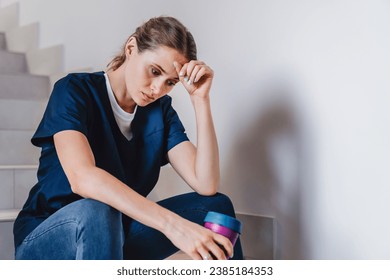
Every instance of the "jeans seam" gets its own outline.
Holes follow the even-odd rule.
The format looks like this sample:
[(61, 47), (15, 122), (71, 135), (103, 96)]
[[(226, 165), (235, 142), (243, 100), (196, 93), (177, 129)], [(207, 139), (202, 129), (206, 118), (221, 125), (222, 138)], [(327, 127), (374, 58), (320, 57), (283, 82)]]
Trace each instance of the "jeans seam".
[(39, 233), (35, 234), (34, 235), (34, 231), (23, 240), (23, 243), (27, 243), (32, 241), (36, 239), (54, 229), (58, 227), (66, 224), (73, 223), (78, 224), (77, 220), (69, 220), (58, 223), (52, 226), (47, 228), (43, 231)]

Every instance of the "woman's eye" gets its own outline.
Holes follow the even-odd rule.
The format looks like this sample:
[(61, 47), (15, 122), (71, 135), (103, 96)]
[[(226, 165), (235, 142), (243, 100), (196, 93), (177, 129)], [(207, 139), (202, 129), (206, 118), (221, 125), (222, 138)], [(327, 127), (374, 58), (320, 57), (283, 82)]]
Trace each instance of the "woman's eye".
[(176, 82), (170, 81), (166, 82), (168, 83), (168, 86), (175, 86), (176, 84)]
[(153, 75), (157, 76), (161, 73), (159, 71), (154, 68), (152, 68), (151, 71)]

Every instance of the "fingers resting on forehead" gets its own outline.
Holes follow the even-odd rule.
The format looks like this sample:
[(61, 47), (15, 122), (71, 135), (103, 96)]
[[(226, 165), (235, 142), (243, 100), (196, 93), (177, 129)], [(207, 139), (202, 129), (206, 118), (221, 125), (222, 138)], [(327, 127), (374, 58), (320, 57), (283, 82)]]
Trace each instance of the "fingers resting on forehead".
[(204, 62), (195, 60), (193, 60), (189, 62), (184, 64), (185, 65), (180, 65), (179, 63), (175, 62), (174, 63), (175, 68), (179, 75), (179, 79), (181, 80), (185, 80), (189, 83), (195, 83), (199, 81), (202, 76), (206, 74), (209, 69), (209, 68)]

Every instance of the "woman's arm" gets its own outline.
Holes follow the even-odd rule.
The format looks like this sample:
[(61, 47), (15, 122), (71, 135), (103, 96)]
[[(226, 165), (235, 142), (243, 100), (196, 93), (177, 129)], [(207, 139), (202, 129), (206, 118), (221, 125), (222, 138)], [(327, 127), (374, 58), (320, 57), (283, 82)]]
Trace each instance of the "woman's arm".
[(54, 140), (55, 146), (60, 162), (69, 181), (73, 192), (85, 198), (91, 198), (100, 201), (109, 205), (130, 217), (165, 234), (172, 242), (176, 246), (194, 259), (199, 259), (211, 252), (219, 259), (225, 259), (223, 252), (218, 246), (217, 243), (222, 245), (230, 255), (233, 251), (231, 243), (224, 237), (187, 220), (149, 200), (140, 195), (107, 172), (95, 166), (95, 160), (87, 139), (83, 134), (77, 131), (68, 130), (54, 134)]
[(185, 181), (197, 192), (204, 195), (212, 195), (216, 193), (219, 186), (220, 175), (219, 164), (219, 156), (217, 140), (216, 136), (211, 112), (209, 92), (211, 87), (213, 76), (214, 75), (212, 69), (201, 61), (192, 61), (182, 66), (175, 62), (174, 65), (182, 83), (189, 93), (195, 112), (197, 132), (197, 147), (188, 141), (183, 142), (171, 149), (168, 153), (168, 158), (172, 166)]

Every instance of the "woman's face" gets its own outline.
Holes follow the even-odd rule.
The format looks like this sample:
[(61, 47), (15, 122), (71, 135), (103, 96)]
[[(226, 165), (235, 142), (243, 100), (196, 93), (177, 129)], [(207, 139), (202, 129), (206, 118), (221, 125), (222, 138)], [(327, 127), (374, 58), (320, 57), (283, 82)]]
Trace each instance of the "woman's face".
[(159, 98), (169, 93), (180, 80), (173, 64), (174, 61), (183, 64), (187, 62), (186, 58), (176, 50), (165, 46), (161, 46), (154, 50), (147, 50), (141, 53), (139, 53), (136, 47), (131, 48), (127, 48), (127, 58), (125, 64), (125, 79), (127, 94), (129, 94), (136, 104), (143, 107), (153, 102)]

